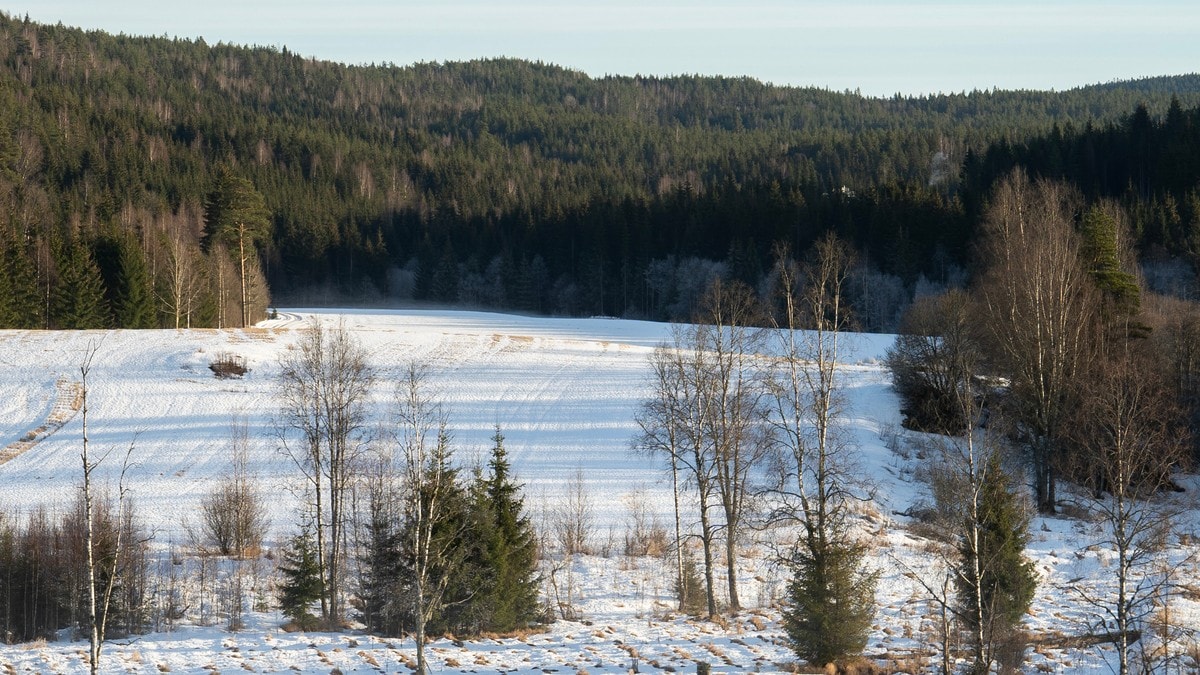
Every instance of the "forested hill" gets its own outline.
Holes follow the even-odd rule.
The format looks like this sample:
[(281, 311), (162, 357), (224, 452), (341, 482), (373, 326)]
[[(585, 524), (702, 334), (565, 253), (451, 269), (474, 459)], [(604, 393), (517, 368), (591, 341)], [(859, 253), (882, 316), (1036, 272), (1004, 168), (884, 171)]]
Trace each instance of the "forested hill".
[[(982, 91), (941, 96), (873, 98), (812, 88), (771, 87), (750, 79), (698, 77), (591, 77), (559, 67), (507, 59), (442, 64), (347, 66), (313, 60), (282, 50), (88, 32), (0, 16), (0, 184), (5, 224), (0, 325), (39, 326), (237, 324), (237, 263), (202, 234), (219, 176), (233, 176), (260, 193), (270, 216), (263, 236), (254, 240), (267, 284), (276, 295), (321, 288), (347, 293), (393, 292), (425, 299), (542, 311), (665, 316), (687, 308), (681, 280), (719, 262), (733, 275), (755, 280), (777, 239), (801, 249), (824, 229), (843, 231), (884, 272), (910, 283), (963, 263), (972, 224), (955, 197), (962, 158), (1001, 140), (1014, 145), (1053, 131), (1119, 123), (1142, 103), (1157, 120), (1174, 97), (1189, 108), (1200, 102), (1200, 75), (1112, 83), (1062, 92)], [(262, 279), (248, 285), (259, 313), (268, 302)]]

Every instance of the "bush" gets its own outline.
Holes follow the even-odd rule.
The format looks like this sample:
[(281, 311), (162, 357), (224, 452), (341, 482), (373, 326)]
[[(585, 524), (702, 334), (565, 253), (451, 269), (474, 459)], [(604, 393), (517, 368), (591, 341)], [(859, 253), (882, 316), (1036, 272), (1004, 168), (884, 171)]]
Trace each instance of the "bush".
[(238, 355), (227, 353), (220, 353), (217, 357), (209, 366), (210, 369), (218, 379), (240, 378), (246, 374), (249, 370), (244, 357)]
[(903, 316), (900, 332), (893, 347), (887, 352), (887, 364), (893, 375), (893, 385), (902, 400), (903, 425), (907, 428), (919, 431), (958, 435), (966, 429), (967, 421), (964, 416), (963, 387), (978, 356), (978, 347), (970, 331), (969, 300), (964, 292), (949, 291), (941, 295), (922, 298), (915, 302)]

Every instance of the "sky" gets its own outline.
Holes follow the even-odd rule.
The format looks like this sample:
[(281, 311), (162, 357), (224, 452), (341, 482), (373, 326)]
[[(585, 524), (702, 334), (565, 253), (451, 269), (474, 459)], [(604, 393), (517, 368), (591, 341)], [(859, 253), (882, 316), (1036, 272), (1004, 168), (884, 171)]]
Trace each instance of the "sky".
[(686, 74), (748, 76), (776, 84), (859, 91), (870, 96), (912, 95), (980, 89), (1064, 89), (1116, 80), (1200, 72), (1200, 3), (1193, 0), (1151, 0), (1139, 3), (1092, 0), (913, 2), (904, 1), (710, 0), (661, 2), (657, 0), (423, 0), (323, 0), (190, 0), (17, 0), (3, 9), (12, 16), (116, 33), (204, 39), (208, 42), (285, 47), (301, 55), (352, 64), (438, 62), (505, 56), (553, 63), (593, 75), (669, 75)]

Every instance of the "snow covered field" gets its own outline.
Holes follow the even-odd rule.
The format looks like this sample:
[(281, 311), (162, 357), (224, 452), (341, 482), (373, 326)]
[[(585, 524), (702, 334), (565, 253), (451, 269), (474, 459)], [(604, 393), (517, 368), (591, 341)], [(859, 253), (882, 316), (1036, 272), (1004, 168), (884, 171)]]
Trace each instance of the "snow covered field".
[[(771, 565), (767, 547), (749, 544), (745, 563), (743, 600), (753, 608), (723, 626), (672, 617), (668, 566), (660, 560), (622, 557), (621, 546), (632, 500), (643, 499), (664, 526), (670, 521), (670, 482), (657, 462), (632, 450), (635, 411), (647, 393), (647, 356), (670, 332), (665, 324), (607, 319), (552, 319), (442, 310), (350, 311), (289, 310), (251, 330), (0, 332), (0, 448), (0, 508), (14, 516), (42, 504), (65, 509), (79, 482), (80, 419), (71, 408), (81, 360), (91, 344), (99, 347), (89, 378), (89, 430), (95, 452), (111, 451), (99, 474), (113, 485), (126, 449), (133, 442), (128, 482), (140, 518), (153, 533), (158, 551), (183, 544), (187, 525), (199, 524), (199, 503), (229, 468), (231, 426), (240, 419), (249, 427), (251, 466), (272, 507), (269, 546), (277, 546), (293, 530), (300, 478), (292, 461), (278, 450), (276, 382), (279, 358), (298, 340), (308, 314), (319, 313), (328, 321), (342, 319), (367, 348), (380, 375), (373, 403), (375, 419), (385, 425), (400, 372), (413, 360), (427, 364), (436, 393), (448, 406), (458, 462), (469, 466), (486, 454), (498, 423), (534, 519), (563, 499), (574, 476), (581, 474), (594, 510), (596, 548), (615, 540), (610, 556), (579, 557), (572, 566), (584, 622), (561, 621), (528, 638), (435, 643), (432, 653), (438, 672), (626, 672), (635, 656), (643, 672), (694, 672), (696, 661), (709, 662), (716, 672), (784, 670), (794, 661), (782, 639), (775, 601), (783, 591), (784, 573)], [(852, 404), (850, 427), (861, 446), (861, 465), (879, 485), (878, 498), (862, 525), (879, 544), (880, 609), (868, 654), (909, 669), (924, 662), (935, 639), (929, 602), (910, 575), (927, 567), (928, 543), (905, 530), (903, 512), (926, 495), (914, 476), (920, 467), (915, 437), (892, 442), (900, 417), (882, 360), (891, 336), (861, 335), (847, 351), (843, 383)], [(244, 631), (191, 625), (106, 646), (106, 672), (331, 672), (395, 672), (412, 660), (412, 642), (353, 634), (284, 633), (277, 612), (252, 614)], [(1082, 633), (1081, 616), (1068, 587), (1103, 582), (1109, 563), (1086, 522), (1064, 519), (1035, 519), (1031, 554), (1043, 579), (1028, 625), (1035, 635)], [(86, 644), (64, 640), (45, 644), (0, 646), (0, 663), (13, 672), (76, 672), (86, 668)], [(1103, 649), (1031, 649), (1026, 668), (1048, 672), (1108, 671)], [(225, 352), (246, 358), (250, 371), (243, 379), (217, 380), (207, 366)], [(1196, 627), (1196, 608), (1186, 598), (1171, 605), (1177, 624)], [(1194, 561), (1178, 564), (1181, 580), (1199, 579)], [(1192, 551), (1172, 540), (1176, 562)]]

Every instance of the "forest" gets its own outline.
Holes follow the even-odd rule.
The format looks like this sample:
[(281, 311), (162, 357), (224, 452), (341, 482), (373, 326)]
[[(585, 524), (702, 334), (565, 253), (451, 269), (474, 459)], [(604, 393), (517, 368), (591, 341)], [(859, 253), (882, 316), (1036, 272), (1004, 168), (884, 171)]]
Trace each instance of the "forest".
[(1180, 293), (1189, 292), (1196, 212), (1199, 75), (1153, 78), (1053, 92), (989, 90), (920, 97), (868, 98), (855, 93), (766, 85), (748, 78), (587, 76), (555, 65), (506, 59), (451, 63), (343, 65), (305, 58), (283, 49), (89, 32), (0, 15), (0, 199), (4, 203), (0, 324), (17, 328), (242, 326), (281, 302), (428, 302), (566, 315), (612, 315), (660, 319), (687, 317), (713, 275), (760, 286), (779, 242), (800, 253), (831, 230), (862, 254), (855, 303), (864, 330), (891, 330), (914, 294), (961, 283), (973, 270), (972, 244), (993, 183), (1019, 163), (1034, 176), (1068, 180), (1089, 197), (1117, 198), (1129, 212), (1140, 251)]
[[(878, 367), (900, 414), (873, 431), (896, 458), (912, 443), (930, 499), (891, 513), (927, 541), (918, 597), (940, 615), (942, 672), (1019, 667), (1033, 638), (1024, 625), (1043, 577), (1029, 557), (1033, 518), (1079, 517), (1109, 534), (1075, 556), (1105, 550), (1118, 600), (1083, 598), (1102, 617), (1084, 637), (1115, 645), (1122, 674), (1154, 604), (1169, 593), (1166, 543), (1185, 516), (1165, 508), (1200, 455), (1200, 223), (1200, 75), (1148, 78), (1053, 92), (989, 90), (919, 97), (870, 98), (851, 92), (766, 85), (747, 78), (588, 76), (559, 66), (509, 59), (451, 63), (340, 65), (273, 48), (91, 32), (0, 16), (0, 328), (247, 328), (282, 304), (423, 304), (559, 315), (684, 320), (647, 356), (648, 382), (621, 450), (670, 468), (675, 531), (625, 537), (626, 558), (658, 556), (669, 565), (671, 611), (719, 622), (744, 610), (739, 564), (751, 532), (776, 533), (772, 562), (787, 574), (778, 622), (789, 650), (814, 667), (862, 654), (872, 633), (883, 549), (854, 529), (876, 494), (859, 480), (860, 437), (845, 433), (851, 414), (844, 377), (856, 366)], [(486, 463), (458, 464), (447, 418), (420, 362), (379, 371), (354, 332), (314, 319), (281, 353), (268, 396), (275, 452), (286, 457), (303, 502), (279, 551), (277, 603), (295, 630), (345, 630), (349, 619), (382, 636), (413, 634), (418, 672), (426, 672), (426, 637), (515, 632), (579, 618), (571, 584), (554, 576), (587, 551), (583, 509), (567, 504), (536, 532), (496, 422)], [(113, 634), (134, 634), (188, 617), (176, 588), (146, 589), (149, 548), (125, 495), (93, 494), (87, 422), (92, 344), (80, 369), (83, 487), (71, 511), (0, 522), (0, 606), (6, 640), (33, 640), (87, 625), (94, 671), (111, 609)], [(223, 595), (230, 632), (243, 628), (243, 566), (264, 556), (267, 511), (248, 462), (249, 429), (234, 425), (229, 470), (200, 499), (203, 523), (190, 534), (204, 594), (210, 557), (239, 563)], [(887, 354), (850, 365), (842, 333), (896, 332)], [(371, 391), (393, 385), (388, 423), (372, 438)], [(220, 378), (247, 374), (245, 355), (216, 353), (208, 367)], [(195, 362), (170, 375), (193, 386)]]

